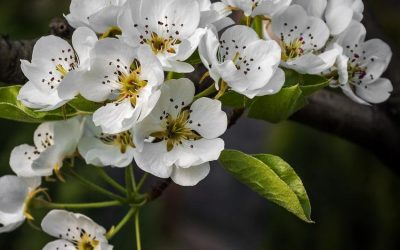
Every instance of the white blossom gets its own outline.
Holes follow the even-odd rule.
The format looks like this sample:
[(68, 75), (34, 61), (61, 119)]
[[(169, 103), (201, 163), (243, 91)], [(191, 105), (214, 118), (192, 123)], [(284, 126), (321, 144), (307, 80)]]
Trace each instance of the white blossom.
[(194, 52), (197, 48), (201, 38), (204, 34), (205, 30), (199, 26), (201, 14), (199, 4), (196, 0), (133, 0), (127, 2), (124, 13), (120, 17), (119, 22), (119, 26), (122, 30), (122, 34), (121, 39), (134, 46), (144, 45), (150, 48), (160, 61), (165, 71), (170, 71), (182, 73), (192, 72), (194, 70), (193, 66), (185, 62)]
[(108, 242), (105, 236), (106, 230), (102, 227), (86, 216), (81, 214), (68, 212), (63, 210), (52, 210), (46, 215), (41, 224), (43, 231), (52, 236), (59, 239), (49, 243), (42, 250), (85, 250), (89, 249), (94, 250), (111, 250), (114, 248)]
[(135, 129), (135, 135), (139, 150), (135, 152), (135, 159), (138, 166), (145, 171), (162, 178), (166, 178), (171, 177), (175, 183), (186, 186), (195, 185), (207, 176), (210, 168), (208, 162), (218, 159), (221, 152), (224, 148), (224, 141), (218, 137), (222, 135), (227, 129), (227, 116), (221, 109), (221, 102), (206, 98), (201, 98), (192, 103), (195, 91), (194, 84), (188, 79), (169, 80), (162, 86), (162, 94), (156, 107), (150, 115), (139, 124)]
[(64, 121), (46, 122), (40, 125), (36, 130), (34, 134), (34, 146), (25, 144), (14, 148), (11, 154), (10, 161), (10, 165), (12, 169), (18, 176), (25, 177), (47, 176), (51, 176), (53, 172), (58, 173), (59, 169), (63, 166), (63, 161), (65, 158), (73, 156), (82, 133), (82, 125), (79, 117)]
[(390, 48), (386, 43), (379, 39), (374, 39), (365, 41), (366, 31), (364, 27), (361, 23), (353, 21), (347, 30), (337, 37), (334, 42), (340, 45), (343, 49), (343, 53), (338, 57), (336, 65), (328, 72), (324, 74), (328, 76), (337, 76), (333, 79), (332, 86), (340, 86), (344, 93), (354, 101), (361, 104), (378, 103), (384, 102), (389, 98), (393, 88), (390, 80), (381, 77), (386, 70), (390, 62), (392, 56), (392, 52)]
[(283, 11), (291, 4), (292, 0), (221, 0), (225, 4), (227, 9), (236, 10), (238, 9), (243, 11), (246, 16), (250, 16), (254, 17), (259, 15), (271, 17)]
[(231, 15), (231, 11), (227, 8), (225, 4), (221, 2), (217, 2), (211, 3), (211, 1), (209, 0), (196, 0), (199, 4), (200, 11), (201, 13), (200, 22), (199, 26), (203, 28), (204, 28), (209, 25), (212, 24), (218, 29), (216, 30), (220, 30), (234, 24), (236, 23), (230, 18), (226, 16)]
[(18, 98), (25, 106), (36, 109), (40, 109), (43, 111), (53, 110), (59, 108), (77, 95), (77, 86), (81, 83), (80, 78), (81, 70), (85, 70), (89, 65), (89, 52), (97, 40), (97, 37), (94, 32), (87, 28), (79, 28), (74, 33), (72, 39), (73, 48), (67, 41), (53, 35), (44, 37), (38, 40), (34, 47), (31, 63), (25, 60), (21, 60), (21, 67), (23, 72), (29, 81), (21, 88)]
[(117, 24), (118, 16), (120, 13), (122, 8), (121, 7), (127, 0), (72, 0), (70, 7), (70, 14), (66, 15), (65, 17), (71, 26), (75, 28), (84, 27), (88, 27), (98, 33), (102, 34), (117, 29), (118, 31)]
[(101, 127), (104, 133), (113, 134), (119, 133), (130, 129), (137, 122), (143, 119), (149, 114), (156, 104), (160, 94), (159, 89), (164, 80), (164, 73), (160, 63), (148, 47), (144, 46), (133, 48), (117, 39), (112, 38), (108, 38), (99, 41), (95, 46), (91, 58), (91, 69), (83, 74), (81, 79), (85, 84), (81, 84), (80, 91), (81, 95), (87, 99), (96, 102), (106, 102), (107, 104), (99, 109), (94, 113), (93, 118), (95, 125)]
[(329, 28), (331, 35), (334, 36), (338, 35), (344, 31), (351, 24), (352, 20), (359, 21), (363, 19), (364, 4), (363, 4), (362, 0), (312, 0), (314, 1), (306, 0), (294, 0), (294, 3), (298, 4), (304, 7), (309, 14), (316, 17), (323, 19), (327, 24)]
[(266, 39), (274, 39), (278, 40), (282, 49), (282, 61), (281, 65), (286, 68), (292, 69), (303, 74), (317, 74), (332, 67), (336, 59), (340, 52), (337, 48), (322, 51), (328, 41), (329, 35), (329, 30), (326, 24), (319, 18), (308, 15), (304, 9), (304, 8), (299, 5), (292, 5), (284, 12), (272, 18), (271, 30), (265, 33)]
[(13, 231), (21, 225), (27, 219), (33, 219), (28, 210), (30, 200), (36, 196), (41, 190), (37, 188), (41, 185), (41, 180), (39, 177), (33, 178), (24, 178), (11, 175), (0, 177), (0, 233), (4, 233)]
[(211, 28), (207, 30), (207, 32), (199, 46), (200, 57), (203, 63), (210, 73), (217, 86), (221, 79), (225, 82), (235, 91), (245, 95), (250, 98), (258, 96), (274, 94), (280, 91), (284, 83), (285, 79), (283, 71), (278, 67), (281, 60), (281, 47), (274, 41), (267, 41), (260, 39), (256, 32), (252, 29), (245, 26), (238, 25), (228, 28), (219, 39), (215, 30)]
[(132, 163), (134, 155), (133, 153), (136, 147), (134, 142), (132, 130), (125, 131), (118, 134), (106, 134), (102, 132), (101, 128), (95, 126), (91, 118), (89, 116), (85, 123), (84, 133), (78, 145), (79, 152), (85, 160), (87, 164), (91, 164), (100, 167), (108, 166), (121, 167), (125, 167)]

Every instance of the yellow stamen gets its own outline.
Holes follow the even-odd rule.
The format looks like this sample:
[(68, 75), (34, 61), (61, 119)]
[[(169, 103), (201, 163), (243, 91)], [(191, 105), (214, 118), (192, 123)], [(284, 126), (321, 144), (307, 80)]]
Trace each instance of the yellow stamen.
[(99, 39), (112, 38), (116, 38), (117, 36), (122, 34), (122, 30), (118, 27), (117, 26), (113, 26), (111, 27), (107, 30), (107, 31), (102, 34), (101, 35)]
[(98, 246), (100, 242), (97, 240), (93, 239), (86, 233), (82, 235), (80, 240), (77, 244), (77, 249), (80, 250), (93, 250)]

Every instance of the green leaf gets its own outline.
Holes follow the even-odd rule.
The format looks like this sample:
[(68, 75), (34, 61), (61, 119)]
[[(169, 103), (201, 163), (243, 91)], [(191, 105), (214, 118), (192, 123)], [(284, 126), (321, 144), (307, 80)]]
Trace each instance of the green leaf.
[(269, 122), (276, 123), (286, 120), (299, 110), (308, 104), (307, 97), (329, 85), (329, 81), (325, 78), (317, 75), (303, 75), (291, 70), (285, 69), (285, 85), (279, 93), (271, 96), (264, 96), (256, 99), (250, 107), (249, 117), (264, 120)]
[(14, 86), (0, 87), (0, 118), (22, 122), (33, 123), (41, 123), (47, 121), (53, 121), (62, 120), (66, 118), (70, 118), (74, 117), (78, 115), (83, 115), (90, 114), (100, 107), (100, 104), (93, 103), (88, 101), (81, 97), (77, 97), (62, 108), (56, 110), (50, 111), (39, 111), (31, 109), (25, 106), (19, 101), (17, 99), (18, 94), (21, 88), (20, 84)]
[(81, 96), (78, 96), (69, 102), (68, 105), (75, 109), (75, 110), (80, 112), (83, 113), (89, 113), (89, 114), (93, 113), (102, 106), (102, 104), (89, 101), (85, 99)]
[(226, 106), (234, 108), (241, 108), (246, 107), (250, 104), (251, 100), (245, 96), (233, 91), (227, 91), (220, 99), (220, 100), (224, 106)]
[(260, 97), (255, 100), (250, 107), (248, 116), (251, 118), (259, 119), (274, 123), (278, 123), (287, 119), (293, 114), (300, 109), (304, 107), (307, 103), (307, 101), (300, 86), (298, 84), (293, 86), (284, 88), (278, 93), (274, 95)]
[(308, 196), (301, 180), (292, 168), (284, 161), (280, 158), (276, 156), (264, 154), (251, 156), (235, 150), (224, 150), (219, 160), (225, 169), (241, 182), (265, 198), (284, 208), (295, 215), (299, 218), (308, 223), (314, 223), (311, 219), (311, 208)]
[(10, 86), (6, 87), (0, 87), (0, 118), (18, 121), (22, 122), (35, 123), (39, 123), (48, 120), (60, 120), (64, 118), (60, 110), (56, 111), (46, 112), (41, 112), (35, 111), (26, 107), (19, 101), (17, 99), (18, 94), (21, 86)]

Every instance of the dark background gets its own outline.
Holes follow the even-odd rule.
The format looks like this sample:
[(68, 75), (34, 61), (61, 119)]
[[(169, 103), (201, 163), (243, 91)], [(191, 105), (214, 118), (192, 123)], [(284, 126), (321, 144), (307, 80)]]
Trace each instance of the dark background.
[[(337, 138), (291, 122), (286, 122), (279, 125), (271, 125), (258, 121), (243, 119), (225, 135), (228, 148), (238, 149), (248, 153), (269, 153), (281, 156), (290, 163), (301, 177), (308, 192), (313, 209), (312, 217), (317, 222), (312, 225), (304, 223), (282, 209), (261, 198), (239, 183), (215, 164), (208, 178), (194, 188), (184, 188), (172, 185), (161, 199), (145, 207), (141, 213), (143, 249), (206, 250), (351, 250), (357, 249), (368, 250), (400, 250), (400, 184), (399, 177), (394, 175), (371, 154), (359, 147)], [(0, 0), (0, 34), (16, 39), (28, 39), (47, 34), (49, 20), (68, 12), (69, 0)], [(25, 124), (2, 120), (0, 124), (0, 175), (12, 174), (8, 162), (10, 153), (14, 146), (24, 143), (32, 143), (32, 134), (37, 125)], [(385, 33), (385, 39), (396, 45), (395, 52), (400, 46), (400, 32), (399, 26), (400, 2), (395, 0), (374, 1), (370, 0), (368, 4), (370, 13)], [(0, 235), (0, 250), (32, 250), (41, 249), (51, 238), (42, 233), (31, 228), (25, 222), (24, 226), (12, 233)], [(72, 180), (68, 180), (66, 184), (49, 184), (53, 199), (57, 202), (77, 202), (100, 201), (105, 198), (94, 195)], [(125, 212), (120, 209), (81, 210), (107, 228), (118, 222)], [(116, 250), (135, 249), (133, 225), (131, 222), (112, 242)], [(80, 172), (89, 178), (96, 178), (90, 168), (81, 168)], [(42, 213), (38, 212), (35, 224), (39, 225)], [(124, 172), (112, 170), (112, 174), (119, 176)], [(150, 183), (157, 180), (151, 178)]]

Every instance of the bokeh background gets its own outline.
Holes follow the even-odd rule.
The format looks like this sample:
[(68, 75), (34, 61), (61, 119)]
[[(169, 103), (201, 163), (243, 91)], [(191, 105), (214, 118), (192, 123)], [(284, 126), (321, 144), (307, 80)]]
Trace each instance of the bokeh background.
[[(311, 226), (302, 222), (282, 209), (266, 201), (243, 186), (216, 164), (213, 165), (211, 173), (207, 179), (194, 188), (183, 188), (172, 185), (161, 199), (145, 207), (141, 213), (141, 219), (144, 250), (282, 250), (396, 250), (400, 249), (400, 181), (399, 176), (394, 175), (371, 154), (357, 146), (337, 138), (291, 122), (274, 125), (247, 119), (243, 119), (225, 135), (227, 147), (241, 150), (247, 153), (269, 153), (281, 156), (290, 163), (301, 177), (307, 189), (313, 208), (312, 218), (317, 222)], [(69, 0), (0, 0), (0, 34), (9, 36), (16, 39), (29, 39), (47, 34), (49, 21), (54, 17), (59, 17), (68, 12)], [(25, 143), (32, 143), (32, 134), (37, 125), (25, 124), (2, 120), (0, 124), (0, 175), (12, 174), (8, 162), (10, 153), (14, 146)], [(395, 54), (400, 47), (400, 34), (399, 23), (400, 3), (396, 0), (368, 0), (369, 10), (384, 31), (391, 43), (395, 45)], [(13, 233), (0, 235), (0, 250), (39, 250), (52, 239), (41, 232), (33, 229), (26, 224)], [(66, 184), (48, 184), (51, 189), (51, 194), (56, 202), (76, 202), (100, 201), (104, 199), (93, 194), (72, 180), (68, 180)], [(81, 211), (108, 228), (119, 220), (126, 212), (119, 209), (82, 210)], [(133, 224), (129, 224), (112, 242), (116, 250), (135, 250)], [(89, 168), (80, 167), (80, 172), (89, 178), (97, 178)], [(122, 172), (113, 169), (110, 173), (119, 178)], [(38, 219), (34, 223), (39, 225), (43, 213), (35, 213)], [(150, 178), (150, 183), (158, 180)]]

